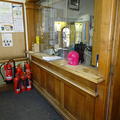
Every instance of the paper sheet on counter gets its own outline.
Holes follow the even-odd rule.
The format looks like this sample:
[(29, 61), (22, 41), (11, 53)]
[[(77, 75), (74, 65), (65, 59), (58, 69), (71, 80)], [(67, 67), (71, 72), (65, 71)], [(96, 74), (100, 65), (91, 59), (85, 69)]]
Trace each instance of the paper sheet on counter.
[(56, 56), (51, 56), (47, 57), (43, 57), (41, 58), (47, 61), (51, 61), (63, 59), (62, 57)]

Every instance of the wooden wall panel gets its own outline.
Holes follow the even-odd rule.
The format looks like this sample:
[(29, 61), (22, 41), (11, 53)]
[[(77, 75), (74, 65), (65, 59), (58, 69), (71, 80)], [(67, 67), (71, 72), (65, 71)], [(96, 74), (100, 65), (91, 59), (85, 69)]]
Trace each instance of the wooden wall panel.
[(99, 16), (101, 16), (99, 32), (100, 32), (99, 38), (100, 42), (99, 49), (99, 65), (98, 70), (103, 77), (105, 81), (103, 84), (98, 86), (98, 91), (100, 94), (98, 99), (97, 97), (97, 101), (95, 107), (96, 108), (100, 107), (100, 109), (96, 109), (95, 114), (95, 119), (101, 120), (105, 120), (107, 117), (108, 99), (109, 93), (110, 76), (109, 76), (111, 73), (111, 63), (112, 47), (114, 36), (114, 29), (115, 23), (116, 9), (117, 3), (116, 5), (116, 0), (102, 0), (100, 5), (99, 7), (101, 8), (101, 12), (97, 13), (102, 15)]
[[(70, 119), (71, 120), (95, 120), (94, 116), (95, 106), (95, 96), (92, 96), (74, 85), (74, 84), (69, 83), (69, 82), (64, 80), (64, 75), (63, 78), (60, 78), (56, 75), (50, 71), (45, 69), (44, 67), (38, 65), (40, 65), (39, 63), (37, 64), (33, 62), (32, 61), (31, 65), (33, 73), (33, 83), (38, 90), (52, 103), (57, 110), (60, 110), (60, 114), (61, 112), (64, 116), (65, 117)], [(46, 77), (46, 86), (44, 89), (42, 85), (41, 87), (41, 82), (39, 82), (40, 78), (44, 78), (43, 76), (43, 72), (41, 75), (41, 71), (42, 71), (45, 73)]]
[(117, 1), (117, 5), (116, 20), (115, 28), (114, 41), (113, 47), (112, 60), (112, 67), (113, 71), (112, 69), (111, 80), (111, 94), (109, 100), (110, 98), (109, 107), (109, 113), (108, 120), (119, 120), (120, 118), (120, 91), (119, 93), (120, 89), (120, 74), (119, 76), (120, 72), (120, 1), (118, 0)]
[[(100, 55), (99, 64), (99, 68), (98, 68), (100, 72), (104, 77), (106, 79), (108, 79), (109, 74), (110, 70), (111, 57), (112, 51), (112, 47), (114, 36), (115, 19), (116, 13), (116, 0), (109, 0), (109, 2), (106, 0), (102, 0), (101, 8), (102, 8), (101, 14), (100, 31)], [(106, 81), (107, 83), (107, 80)]]
[(64, 106), (66, 110), (67, 108), (67, 112), (68, 111), (78, 120), (94, 120), (94, 102), (95, 102), (93, 97), (90, 96), (85, 93), (80, 91), (81, 90), (77, 90), (75, 87), (65, 84), (64, 85)]
[(42, 24), (42, 12), (41, 14), (42, 11), (40, 7), (41, 6), (39, 6), (34, 3), (28, 3), (30, 2), (26, 3), (26, 10), (27, 20), (27, 24), (28, 38), (28, 46), (29, 50), (32, 50), (32, 43), (33, 43), (37, 42), (35, 41), (36, 35), (39, 35), (40, 37), (40, 28)]
[(101, 10), (102, 12), (101, 5), (102, 4), (101, 0), (93, 0), (95, 1), (94, 6), (94, 28), (93, 39), (92, 54), (92, 65), (96, 66), (96, 57), (99, 53), (100, 49), (100, 29), (101, 15)]
[(53, 75), (48, 72), (47, 73), (46, 86), (47, 92), (51, 94), (59, 103), (60, 101), (60, 88), (61, 90), (60, 85), (60, 80)]
[(55, 86), (54, 88), (55, 84), (55, 80), (54, 76), (50, 75), (52, 74), (47, 73), (47, 80), (46, 84), (47, 92), (50, 93), (54, 98), (55, 96), (55, 88), (54, 90)]
[(39, 87), (41, 86), (40, 79), (41, 74), (40, 70), (38, 66), (32, 63), (31, 62), (32, 75), (32, 79), (34, 80), (33, 83), (34, 81), (37, 82)]
[(34, 11), (35, 4), (33, 3), (26, 3), (26, 10), (27, 24), (28, 38), (28, 46), (29, 50), (32, 50), (32, 43), (36, 42), (35, 41), (35, 9)]
[(64, 87), (64, 104), (65, 108), (79, 120), (85, 120), (84, 115), (85, 117), (85, 110), (86, 110), (84, 106), (85, 106), (85, 96), (81, 94), (80, 94), (73, 89), (66, 85)]
[(41, 87), (45, 89), (46, 89), (46, 71), (42, 69), (40, 69), (41, 75), (40, 79)]

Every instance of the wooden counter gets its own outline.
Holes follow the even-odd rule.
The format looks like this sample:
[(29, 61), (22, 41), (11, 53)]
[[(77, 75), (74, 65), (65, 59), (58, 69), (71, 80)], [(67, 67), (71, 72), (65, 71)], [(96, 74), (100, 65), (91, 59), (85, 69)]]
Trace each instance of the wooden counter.
[[(47, 62), (50, 64), (60, 68), (61, 69), (65, 70), (78, 76), (86, 79), (87, 80), (88, 80), (94, 83), (99, 83), (103, 81), (103, 80), (102, 76), (98, 73), (98, 71), (90, 67), (87, 67), (83, 65), (79, 65), (75, 66), (68, 65), (66, 60), (54, 60), (56, 61)], [(39, 59), (43, 60), (42, 57), (47, 56), (48, 56), (48, 55), (41, 53), (36, 53), (31, 56), (33, 56)]]
[(38, 53), (31, 55), (31, 64), (33, 75), (33, 84), (50, 102), (66, 119), (83, 120), (94, 120), (95, 116), (95, 109), (96, 98), (99, 98), (98, 87), (101, 83), (102, 85), (103, 80), (102, 76), (95, 70), (91, 68), (81, 65), (76, 66), (72, 66), (67, 64), (67, 61), (63, 60), (57, 60), (49, 62), (42, 59), (43, 56), (47, 56), (46, 54)]

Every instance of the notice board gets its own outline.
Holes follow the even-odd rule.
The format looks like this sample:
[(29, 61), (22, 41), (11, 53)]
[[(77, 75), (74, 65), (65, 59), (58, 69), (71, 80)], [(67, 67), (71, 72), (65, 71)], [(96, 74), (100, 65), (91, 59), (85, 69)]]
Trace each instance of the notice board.
[(0, 60), (12, 58), (16, 58), (25, 57), (25, 42), (24, 25), (24, 21), (23, 8), (23, 4), (8, 2), (4, 2), (0, 1)]

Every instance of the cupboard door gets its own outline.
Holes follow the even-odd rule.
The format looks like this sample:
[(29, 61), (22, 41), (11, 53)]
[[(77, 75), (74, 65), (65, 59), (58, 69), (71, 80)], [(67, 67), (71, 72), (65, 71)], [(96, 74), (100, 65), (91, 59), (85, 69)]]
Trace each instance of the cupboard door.
[(61, 93), (61, 81), (59, 79), (55, 79), (55, 96), (56, 100), (60, 102), (61, 95), (60, 91)]
[(53, 75), (48, 72), (47, 71), (46, 85), (47, 92), (54, 98), (56, 99), (59, 104), (60, 102), (60, 82), (61, 82), (57, 77)]
[(47, 81), (46, 82), (47, 92), (51, 94), (49, 95), (53, 95), (51, 96), (55, 97), (55, 89), (54, 91), (55, 87), (55, 81), (54, 76), (48, 73), (47, 74)]
[(65, 83), (64, 86), (64, 106), (67, 111), (71, 114), (78, 120), (94, 120), (94, 98), (93, 98), (90, 96), (88, 96), (82, 92), (81, 93), (79, 89), (79, 92), (76, 88), (66, 85)]
[(41, 68), (40, 70), (41, 74), (40, 80), (41, 84), (41, 87), (44, 89), (46, 89), (46, 71), (45, 70)]
[(40, 69), (38, 66), (33, 63), (31, 63), (32, 76), (33, 82), (34, 83), (38, 83), (36, 84), (40, 86), (40, 78), (41, 74)]

